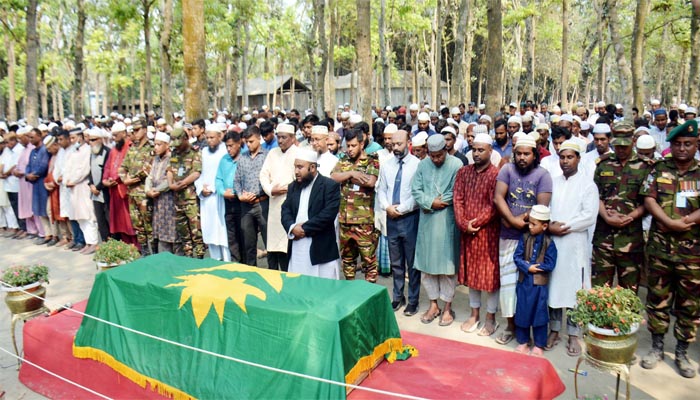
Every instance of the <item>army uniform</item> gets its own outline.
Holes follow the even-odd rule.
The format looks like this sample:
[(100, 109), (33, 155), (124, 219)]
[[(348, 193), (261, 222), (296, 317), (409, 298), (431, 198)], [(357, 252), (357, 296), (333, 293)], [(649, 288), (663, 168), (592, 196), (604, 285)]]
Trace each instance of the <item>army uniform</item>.
[[(140, 181), (127, 187), (129, 199), (129, 212), (134, 230), (143, 255), (147, 255), (151, 254), (149, 247), (152, 243), (153, 238), (152, 225), (153, 205), (152, 200), (146, 196), (145, 189), (145, 181), (149, 174), (153, 159), (154, 153), (154, 146), (147, 141), (140, 147), (135, 143), (131, 146), (125, 157), (120, 170), (120, 177), (124, 182), (128, 178), (138, 178)], [(152, 248), (157, 250), (157, 245)]]
[[(375, 192), (374, 188), (363, 187), (355, 184), (349, 179), (341, 184), (341, 200), (339, 212), (340, 235), (340, 244), (343, 272), (347, 280), (355, 279), (356, 261), (358, 253), (361, 257), (361, 265), (367, 281), (376, 282), (378, 265), (376, 251), (379, 234), (374, 225), (374, 202)], [(379, 164), (377, 158), (365, 154), (354, 163), (348, 158), (340, 159), (333, 172), (341, 172), (358, 171), (369, 175), (378, 176), (379, 172)]]
[[(593, 286), (607, 284), (612, 286), (615, 273), (617, 271), (619, 285), (637, 291), (640, 276), (640, 268), (644, 261), (644, 238), (641, 216), (622, 228), (616, 228), (606, 223), (602, 217), (598, 214), (593, 240), (593, 255), (592, 282)], [(638, 158), (634, 152), (623, 166), (615, 154), (609, 153), (601, 157), (595, 172), (594, 179), (599, 191), (599, 197), (607, 210), (614, 210), (623, 215), (627, 215), (643, 204), (643, 197), (638, 193), (651, 169), (651, 163)], [(618, 145), (631, 145), (632, 132), (614, 132), (614, 143)]]
[[(663, 359), (663, 338), (670, 325), (670, 309), (674, 308), (676, 319), (673, 336), (679, 341), (676, 351), (676, 362), (683, 376), (689, 378), (695, 376), (695, 370), (687, 360), (686, 353), (689, 342), (695, 341), (698, 321), (700, 317), (700, 225), (693, 225), (690, 230), (683, 232), (672, 231), (664, 227), (654, 218), (651, 225), (647, 249), (649, 260), (647, 304), (648, 329), (652, 335), (652, 351), (642, 362), (644, 368), (653, 368), (658, 360)], [(692, 161), (687, 171), (681, 174), (673, 157), (658, 161), (642, 187), (641, 194), (653, 198), (667, 216), (673, 219), (680, 219), (700, 209), (700, 166), (697, 160)], [(690, 134), (683, 135), (697, 137), (697, 123), (693, 120), (677, 128), (668, 135), (670, 140), (684, 130), (691, 129)], [(679, 357), (681, 358), (685, 365), (679, 365)]]
[[(205, 251), (201, 228), (201, 224), (199, 213), (198, 197), (195, 189), (194, 182), (183, 189), (175, 192), (176, 230), (178, 237), (182, 244), (182, 252), (185, 256), (199, 258), (203, 258)], [(168, 172), (172, 174), (173, 184), (187, 178), (192, 172), (202, 172), (201, 153), (190, 147), (185, 153), (181, 154), (174, 150), (171, 155)]]

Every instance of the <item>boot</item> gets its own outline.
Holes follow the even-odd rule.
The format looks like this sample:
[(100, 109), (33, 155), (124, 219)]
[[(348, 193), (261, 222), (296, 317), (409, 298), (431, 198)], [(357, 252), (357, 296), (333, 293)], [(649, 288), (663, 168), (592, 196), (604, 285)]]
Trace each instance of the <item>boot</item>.
[(641, 366), (646, 369), (654, 369), (660, 360), (661, 362), (664, 358), (663, 346), (664, 346), (663, 342), (664, 334), (652, 334), (652, 347), (647, 355), (642, 358)]
[(696, 373), (694, 368), (691, 364), (687, 357), (688, 342), (679, 340), (676, 347), (675, 352), (675, 363), (679, 371), (680, 375), (686, 378), (691, 378), (695, 377)]

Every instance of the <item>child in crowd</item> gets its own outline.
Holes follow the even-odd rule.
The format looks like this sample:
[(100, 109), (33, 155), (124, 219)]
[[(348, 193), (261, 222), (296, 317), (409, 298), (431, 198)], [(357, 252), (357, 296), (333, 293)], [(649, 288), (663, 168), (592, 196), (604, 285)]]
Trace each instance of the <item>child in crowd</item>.
[(515, 334), (519, 345), (515, 348), (518, 353), (529, 353), (528, 343), (530, 338), (530, 328), (532, 327), (534, 339), (534, 346), (530, 354), (541, 356), (547, 340), (547, 329), (549, 320), (548, 311), (548, 286), (549, 276), (556, 264), (557, 250), (554, 242), (546, 232), (550, 217), (550, 211), (548, 207), (543, 205), (535, 205), (531, 209), (528, 220), (529, 232), (524, 233), (519, 242), (514, 255), (514, 261), (519, 271), (519, 275), (516, 290), (517, 300), (515, 316)]

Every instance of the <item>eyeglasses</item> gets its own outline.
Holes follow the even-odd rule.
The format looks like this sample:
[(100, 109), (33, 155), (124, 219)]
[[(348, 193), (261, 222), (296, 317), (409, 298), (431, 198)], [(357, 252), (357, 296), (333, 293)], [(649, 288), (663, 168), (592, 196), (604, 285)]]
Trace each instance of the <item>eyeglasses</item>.
[(96, 142), (100, 140), (99, 138), (92, 138), (94, 139), (89, 139), (89, 142)]

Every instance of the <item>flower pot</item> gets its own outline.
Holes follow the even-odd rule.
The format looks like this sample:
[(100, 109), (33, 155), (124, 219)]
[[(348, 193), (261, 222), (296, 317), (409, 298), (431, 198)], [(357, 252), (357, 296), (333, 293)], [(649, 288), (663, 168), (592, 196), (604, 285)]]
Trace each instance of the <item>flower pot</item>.
[(636, 350), (638, 341), (637, 332), (639, 328), (639, 324), (632, 325), (630, 332), (626, 334), (618, 333), (610, 329), (600, 328), (589, 324), (584, 340), (586, 347), (586, 353), (592, 358), (602, 362), (620, 364), (630, 364)]
[(101, 270), (102, 271), (108, 270), (115, 267), (126, 264), (128, 262), (126, 261), (122, 261), (115, 263), (110, 263), (98, 261), (96, 261), (97, 268)]
[[(36, 282), (31, 284), (15, 288), (7, 288), (3, 287), (2, 291), (6, 292), (5, 301), (12, 314), (16, 314), (34, 311), (39, 309), (43, 306), (46, 289), (43, 285), (43, 282)], [(40, 297), (40, 298), (35, 297), (25, 292), (25, 291)]]

